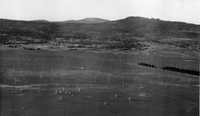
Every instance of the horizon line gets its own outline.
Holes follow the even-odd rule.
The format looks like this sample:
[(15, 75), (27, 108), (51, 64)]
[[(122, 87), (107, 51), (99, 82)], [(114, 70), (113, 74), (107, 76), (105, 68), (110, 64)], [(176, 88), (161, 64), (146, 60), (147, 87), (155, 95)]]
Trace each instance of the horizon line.
[(92, 17), (78, 18), (71, 19), (61, 20), (51, 20), (43, 18), (39, 19), (41, 18), (33, 19), (20, 19), (8, 18), (4, 18), (0, 17), (0, 20), (5, 20), (20, 21), (30, 22), (28, 21), (32, 22), (30, 21), (39, 21), (54, 22), (62, 22), (73, 21), (71, 20), (77, 21), (86, 19), (95, 18), (105, 20), (112, 21), (116, 21), (132, 17), (133, 17), (137, 18), (135, 17), (149, 19), (153, 19), (157, 20), (156, 19), (161, 21), (174, 22), (183, 23), (190, 24), (199, 25), (200, 27), (200, 23), (196, 23), (187, 21), (175, 20), (164, 19), (155, 17), (151, 17), (137, 16), (129, 16), (121, 18), (110, 19), (98, 17), (96, 17), (90, 16)]

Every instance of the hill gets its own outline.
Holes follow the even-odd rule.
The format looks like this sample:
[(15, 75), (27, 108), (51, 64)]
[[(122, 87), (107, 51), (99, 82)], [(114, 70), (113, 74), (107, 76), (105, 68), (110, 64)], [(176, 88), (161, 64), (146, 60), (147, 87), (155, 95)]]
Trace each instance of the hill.
[(123, 33), (130, 34), (138, 36), (150, 36), (148, 35), (155, 36), (169, 36), (188, 37), (195, 38), (199, 37), (200, 27), (199, 25), (190, 24), (179, 22), (175, 22), (163, 21), (156, 19), (150, 19), (139, 17), (128, 17), (128, 18), (115, 21), (111, 21), (99, 24), (94, 24), (90, 25), (84, 24), (62, 24), (58, 26), (62, 28), (61, 29), (62, 31), (67, 33), (72, 30), (73, 31), (86, 33), (84, 32), (98, 32), (106, 34), (106, 33), (110, 34), (111, 33)]
[(76, 21), (51, 22), (45, 21), (20, 21), (0, 19), (0, 42), (3, 44), (31, 44), (36, 43), (40, 44), (45, 43), (56, 43), (58, 46), (66, 44), (75, 45), (80, 47), (85, 46), (91, 47), (91, 45), (102, 48), (122, 48), (129, 49), (134, 47), (139, 48), (145, 45), (141, 45), (141, 41), (151, 41), (155, 42), (160, 43), (174, 44), (174, 40), (179, 40), (177, 46), (182, 47), (186, 47), (199, 50), (200, 25), (191, 24), (187, 23), (179, 22), (164, 21), (157, 19), (152, 19), (140, 17), (130, 17), (123, 19), (114, 21), (110, 21), (102, 19), (94, 18), (88, 18)]
[(99, 23), (108, 22), (109, 20), (98, 18), (84, 18), (86, 19), (76, 20), (69, 20), (64, 22), (67, 23), (81, 23), (90, 24), (94, 24)]

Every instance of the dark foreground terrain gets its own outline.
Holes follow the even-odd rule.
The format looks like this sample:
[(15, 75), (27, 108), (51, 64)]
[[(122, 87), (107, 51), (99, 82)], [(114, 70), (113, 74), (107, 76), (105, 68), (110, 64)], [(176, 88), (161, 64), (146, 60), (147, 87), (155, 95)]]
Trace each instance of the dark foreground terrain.
[(154, 51), (154, 53), (149, 54), (138, 52), (120, 53), (122, 52), (109, 52), (82, 50), (74, 51), (32, 51), (20, 49), (5, 49), (0, 51), (1, 79), (1, 116), (86, 116), (141, 116), (199, 116), (199, 106), (199, 76), (185, 73), (163, 70), (161, 68), (157, 68), (139, 65), (140, 62), (143, 62), (161, 67), (171, 66), (198, 71), (198, 66), (199, 60), (196, 54), (191, 55), (185, 54), (181, 56), (179, 52), (169, 51), (165, 54), (166, 51)]
[(35, 21), (20, 21), (0, 19), (0, 110), (1, 116), (199, 116), (199, 78), (200, 72), (199, 68), (200, 60), (200, 25), (177, 22), (164, 21), (157, 19), (151, 19), (139, 17), (129, 17), (124, 19), (113, 21), (97, 19), (86, 19), (77, 21), (75, 20), (60, 22), (50, 22), (41, 20)]

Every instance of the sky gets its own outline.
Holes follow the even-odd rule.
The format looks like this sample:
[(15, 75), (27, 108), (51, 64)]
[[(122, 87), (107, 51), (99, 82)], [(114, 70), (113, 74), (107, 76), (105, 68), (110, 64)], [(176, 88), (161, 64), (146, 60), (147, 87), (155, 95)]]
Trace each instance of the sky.
[(158, 18), (163, 20), (180, 21), (198, 24), (200, 24), (200, 0), (0, 0), (0, 18), (12, 19), (23, 20), (32, 20), (43, 19), (53, 21), (59, 21), (75, 19), (80, 19), (84, 18), (93, 17), (108, 19), (113, 20), (121, 19), (130, 16), (139, 16), (151, 18)]

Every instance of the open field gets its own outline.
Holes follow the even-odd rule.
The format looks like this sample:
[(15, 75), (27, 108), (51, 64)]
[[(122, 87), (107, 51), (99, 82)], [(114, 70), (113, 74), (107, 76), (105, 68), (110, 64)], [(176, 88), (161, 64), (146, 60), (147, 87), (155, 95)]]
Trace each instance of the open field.
[(24, 21), (0, 19), (0, 87), (1, 93), (0, 104), (1, 116), (99, 116), (199, 116), (199, 81), (200, 71), (199, 67), (200, 61), (200, 25), (191, 24), (182, 22), (164, 21), (159, 19), (139, 17), (129, 17), (122, 19), (113, 21), (105, 20), (97, 21), (93, 20), (65, 21), (58, 22), (42, 21)]
[[(188, 52), (184, 52), (173, 50), (159, 50), (158, 48), (155, 50), (149, 50), (141, 52), (135, 52), (131, 51), (127, 52), (110, 52), (86, 50), (74, 50), (76, 51), (64, 50), (53, 51), (49, 50), (39, 50), (35, 51), (19, 49), (0, 49), (0, 70), (1, 82), (0, 86), (1, 92), (1, 116), (78, 116), (162, 116), (198, 116), (199, 102), (199, 76), (190, 74), (173, 71), (162, 70), (162, 67), (173, 67), (192, 70), (199, 72), (199, 54)], [(142, 66), (141, 63), (152, 64), (149, 66)], [(156, 68), (151, 67), (156, 65)]]

